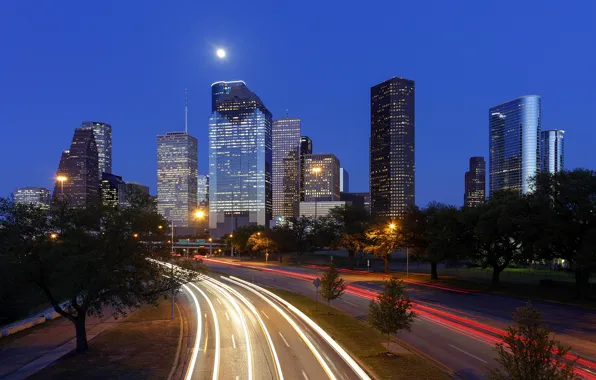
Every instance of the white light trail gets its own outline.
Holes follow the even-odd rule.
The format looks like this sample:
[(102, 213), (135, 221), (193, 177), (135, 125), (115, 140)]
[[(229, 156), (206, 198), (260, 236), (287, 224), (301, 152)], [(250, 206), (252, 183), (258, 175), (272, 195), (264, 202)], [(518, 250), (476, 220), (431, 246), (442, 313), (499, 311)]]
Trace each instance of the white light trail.
[(293, 328), (305, 343), (313, 354), (331, 380), (335, 380), (337, 379), (331, 370), (329, 366), (324, 360), (322, 356), (310, 340), (304, 333), (302, 330), (290, 316), (277, 305), (268, 298), (263, 295), (251, 287), (244, 284), (243, 281), (236, 278), (231, 278), (221, 277), (224, 279), (234, 283), (250, 291), (258, 296), (264, 300), (280, 313)]
[(357, 375), (362, 379), (370, 380), (370, 378), (367, 373), (363, 370), (347, 352), (338, 344), (319, 326), (307, 316), (298, 309), (288, 302), (269, 291), (261, 287), (235, 277), (228, 278), (232, 281), (236, 281), (246, 285), (247, 286), (256, 289), (266, 294), (284, 305), (304, 321), (324, 339), (344, 360)]
[(215, 332), (215, 349), (213, 375), (212, 380), (217, 380), (218, 379), (220, 356), (220, 335), (219, 324), (216, 312), (212, 302), (207, 296), (199, 287), (192, 283), (190, 283), (193, 287), (197, 289), (206, 300), (208, 304), (212, 314), (214, 322)]
[(184, 380), (190, 380), (193, 374), (193, 372), (196, 362), (199, 351), (199, 346), (201, 338), (202, 326), (201, 312), (198, 300), (194, 294), (188, 286), (184, 284), (182, 286), (191, 296), (195, 304), (197, 311), (197, 333), (195, 337), (195, 342), (194, 346), (193, 351), (187, 372)]

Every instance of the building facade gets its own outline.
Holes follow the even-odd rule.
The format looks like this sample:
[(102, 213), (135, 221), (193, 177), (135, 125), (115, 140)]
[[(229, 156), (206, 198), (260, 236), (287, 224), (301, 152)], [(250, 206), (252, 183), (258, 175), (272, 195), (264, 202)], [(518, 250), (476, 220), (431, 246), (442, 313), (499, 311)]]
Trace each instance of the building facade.
[(103, 172), (99, 186), (99, 190), (101, 202), (104, 206), (113, 207), (122, 206), (127, 205), (127, 190), (126, 183), (122, 179), (122, 177), (109, 173)]
[(304, 182), (305, 202), (320, 201), (340, 201), (340, 163), (338, 158), (333, 154), (309, 154), (305, 156), (304, 177)]
[(300, 139), (300, 201), (304, 201), (305, 197), (304, 188), (304, 181), (305, 175), (304, 177), (305, 158), (307, 154), (312, 154), (312, 150), (313, 146), (312, 141), (308, 136), (301, 136)]
[(549, 172), (553, 174), (558, 172), (564, 169), (564, 130), (547, 130), (545, 131), (541, 131), (540, 148), (541, 153), (540, 156), (541, 166), (540, 170), (543, 172)]
[(127, 182), (126, 184), (127, 192), (131, 192), (132, 191), (136, 192), (137, 191), (144, 194), (149, 195), (150, 195), (150, 191), (148, 186), (142, 184), (137, 182)]
[(273, 217), (282, 217), (287, 218), (299, 216), (300, 189), (301, 177), (301, 157), (300, 153), (301, 141), (301, 119), (285, 117), (273, 121), (272, 128), (272, 183)]
[(252, 92), (244, 85), (230, 86), (229, 92), (217, 97), (214, 111), (209, 120), (209, 226), (212, 236), (219, 237), (233, 232), (237, 227), (245, 225), (268, 225), (272, 217), (272, 115), (257, 95)]
[(349, 175), (348, 171), (343, 168), (340, 168), (340, 192), (344, 192), (348, 193), (349, 191)]
[(387, 219), (394, 219), (402, 217), (407, 209), (415, 204), (415, 81), (394, 77), (371, 88), (371, 126), (370, 149), (370, 182), (371, 212), (377, 217)]
[(53, 196), (65, 200), (71, 205), (77, 207), (84, 207), (99, 202), (99, 175), (98, 154), (93, 131), (89, 129), (77, 128), (74, 133), (71, 145), (69, 150), (63, 151), (57, 173)]
[(370, 213), (370, 193), (366, 192), (353, 192), (355, 193), (342, 192), (339, 200), (348, 202), (355, 206), (362, 207)]
[(13, 194), (15, 203), (24, 204), (28, 204), (44, 209), (49, 209), (50, 203), (50, 190), (45, 188), (39, 187), (23, 187), (15, 190)]
[(531, 191), (531, 184), (529, 180), (536, 175), (540, 167), (540, 148), (541, 112), (541, 97), (534, 95), (529, 95), (512, 100), (493, 107), (489, 109), (489, 145), (490, 149), (489, 164), (489, 194), (504, 189), (510, 189), (524, 194)]
[(98, 171), (100, 178), (103, 173), (112, 173), (112, 128), (110, 124), (92, 121), (87, 121), (82, 123), (82, 129), (92, 129), (95, 140), (98, 153)]
[(199, 207), (203, 207), (208, 206), (209, 200), (209, 175), (199, 175), (198, 178), (198, 203)]
[(232, 88), (237, 87), (246, 87), (246, 82), (239, 80), (232, 81), (220, 81), (216, 82), (211, 85), (212, 99), (212, 108), (211, 112), (214, 113), (216, 110), (216, 105), (218, 100), (224, 96), (230, 93)]
[(469, 170), (465, 174), (465, 183), (464, 206), (469, 207), (480, 205), (485, 202), (486, 176), (486, 167), (484, 157), (471, 157), (469, 161)]
[(157, 202), (158, 212), (167, 220), (174, 223), (174, 227), (191, 227), (195, 226), (194, 213), (197, 208), (198, 148), (197, 139), (186, 132), (169, 132), (164, 135), (157, 135)]
[(343, 207), (347, 205), (352, 204), (348, 201), (341, 201), (318, 201), (316, 202), (312, 201), (300, 202), (299, 207), (299, 212), (301, 217), (312, 217), (316, 218), (329, 216), (329, 212), (334, 208), (339, 207)]

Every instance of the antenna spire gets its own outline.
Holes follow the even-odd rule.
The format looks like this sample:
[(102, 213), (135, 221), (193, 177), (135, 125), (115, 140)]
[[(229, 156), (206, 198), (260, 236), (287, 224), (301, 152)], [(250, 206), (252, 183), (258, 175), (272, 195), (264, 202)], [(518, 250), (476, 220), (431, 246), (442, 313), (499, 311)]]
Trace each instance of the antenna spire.
[(188, 133), (188, 118), (187, 95), (187, 90), (185, 87), (185, 133)]
[(290, 117), (289, 116), (289, 111), (290, 110), (286, 109), (286, 118)]

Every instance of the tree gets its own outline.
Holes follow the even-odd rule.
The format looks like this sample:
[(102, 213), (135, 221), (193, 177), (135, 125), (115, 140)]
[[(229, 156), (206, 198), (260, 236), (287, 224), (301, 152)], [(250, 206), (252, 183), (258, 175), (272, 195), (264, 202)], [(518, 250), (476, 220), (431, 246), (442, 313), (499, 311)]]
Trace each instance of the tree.
[(389, 344), (391, 334), (394, 334), (401, 330), (411, 331), (411, 326), (416, 316), (412, 309), (412, 303), (409, 297), (405, 293), (402, 281), (395, 278), (392, 278), (385, 282), (383, 291), (374, 299), (369, 303), (369, 314), (367, 318), (368, 322), (375, 328), (387, 336)]
[(234, 230), (232, 240), (231, 238), (231, 243), (237, 253), (244, 253), (252, 251), (247, 244), (250, 237), (253, 233), (260, 232), (264, 232), (265, 230), (264, 226), (257, 226), (253, 225), (251, 226), (243, 226), (239, 227)]
[(403, 222), (403, 231), (406, 245), (412, 248), (415, 255), (420, 259), (431, 263), (431, 279), (438, 279), (437, 265), (446, 259), (459, 257), (464, 250), (462, 237), (464, 232), (464, 224), (461, 212), (456, 207), (435, 202), (431, 202), (426, 208), (422, 209), (415, 206), (409, 209), (404, 218)]
[(268, 237), (268, 232), (264, 231), (262, 232), (256, 232), (251, 235), (248, 240), (247, 245), (250, 249), (256, 252), (264, 252), (266, 260), (268, 260), (269, 253), (275, 250), (276, 246), (274, 241), (269, 235)]
[(385, 273), (389, 273), (389, 255), (403, 245), (404, 241), (403, 242), (402, 226), (398, 223), (385, 223), (383, 224), (379, 224), (372, 227), (367, 230), (365, 235), (370, 243), (364, 248), (364, 251), (372, 253), (378, 257), (382, 257), (384, 261), (384, 267)]
[(581, 169), (576, 169), (572, 171), (563, 171), (555, 173), (542, 173), (537, 176), (534, 182), (536, 192), (530, 197), (537, 205), (533, 214), (534, 221), (542, 232), (540, 242), (537, 246), (543, 259), (562, 258), (570, 262), (575, 272), (577, 294), (578, 298), (583, 298), (589, 286), (590, 275), (596, 270), (596, 171)]
[(170, 261), (169, 249), (166, 244), (156, 244), (157, 239), (165, 243), (164, 220), (157, 213), (153, 203), (145, 199), (126, 208), (115, 208), (90, 205), (85, 208), (72, 208), (65, 202), (56, 202), (48, 212), (28, 205), (17, 204), (7, 199), (0, 199), (0, 239), (3, 243), (0, 247), (0, 270), (13, 275), (13, 279), (23, 284), (32, 283), (41, 289), (55, 310), (75, 325), (78, 353), (88, 349), (85, 326), (86, 316), (102, 315), (107, 311), (116, 317), (126, 315), (127, 311), (143, 304), (155, 304), (160, 296), (196, 278), (196, 272), (180, 270), (171, 279), (172, 269), (152, 260)]
[(541, 313), (528, 302), (527, 306), (518, 308), (513, 316), (516, 324), (508, 328), (502, 343), (497, 343), (494, 349), (498, 356), (497, 361), (501, 366), (489, 369), (487, 375), (490, 380), (524, 380), (528, 379), (547, 380), (573, 380), (581, 378), (574, 373), (573, 367), (576, 361), (563, 360), (563, 357), (570, 351), (570, 347), (565, 347), (550, 337), (551, 330), (543, 322)]
[(330, 311), (330, 302), (341, 297), (344, 293), (345, 289), (347, 285), (344, 281), (340, 276), (334, 264), (332, 264), (323, 274), (321, 279), (321, 283), (319, 289), (319, 293), (323, 298), (327, 300), (328, 304), (328, 314)]
[(335, 221), (334, 225), (336, 229), (335, 235), (337, 236), (336, 245), (345, 248), (348, 252), (350, 270), (354, 268), (354, 258), (356, 254), (364, 249), (365, 245), (365, 236), (366, 230), (371, 221), (371, 217), (367, 210), (362, 207), (350, 205), (337, 207), (330, 210), (330, 217)]
[(493, 269), (492, 284), (495, 285), (499, 283), (500, 273), (512, 262), (520, 264), (528, 263), (534, 257), (530, 244), (527, 244), (526, 229), (529, 224), (530, 207), (526, 196), (520, 196), (516, 191), (502, 190), (492, 194), (487, 202), (477, 207), (476, 213), (469, 212), (468, 216), (477, 218), (474, 231), (475, 256), (483, 268), (489, 267)]

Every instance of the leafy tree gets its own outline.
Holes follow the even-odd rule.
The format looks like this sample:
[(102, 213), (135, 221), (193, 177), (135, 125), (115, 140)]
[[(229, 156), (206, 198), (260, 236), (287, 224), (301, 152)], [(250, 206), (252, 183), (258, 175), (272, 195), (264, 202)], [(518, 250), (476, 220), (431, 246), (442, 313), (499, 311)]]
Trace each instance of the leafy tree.
[(465, 226), (461, 212), (455, 207), (435, 202), (431, 202), (426, 208), (421, 209), (416, 206), (409, 209), (404, 218), (403, 223), (403, 228), (406, 245), (412, 248), (414, 253), (418, 258), (431, 263), (431, 279), (438, 279), (438, 274), (437, 270), (438, 264), (446, 259), (459, 257), (463, 251), (463, 235)]
[(357, 253), (362, 251), (365, 246), (365, 236), (366, 230), (371, 221), (371, 217), (367, 210), (362, 207), (350, 205), (337, 207), (330, 210), (330, 217), (335, 221), (334, 225), (336, 229), (335, 236), (337, 236), (336, 241), (337, 246), (345, 248), (348, 252), (350, 269), (354, 268), (354, 258)]
[(525, 228), (529, 225), (530, 209), (527, 197), (521, 196), (515, 191), (503, 190), (492, 194), (488, 201), (476, 208), (476, 213), (470, 212), (468, 216), (477, 218), (474, 230), (475, 256), (483, 268), (489, 267), (493, 269), (492, 280), (493, 285), (499, 284), (500, 274), (510, 263), (515, 262), (521, 264), (529, 262), (533, 257), (533, 253), (528, 244), (523, 244), (526, 240)]
[(154, 304), (160, 295), (196, 278), (195, 272), (176, 269), (173, 278), (171, 269), (151, 259), (163, 261), (170, 260), (169, 249), (166, 244), (147, 243), (168, 239), (162, 227), (166, 223), (157, 213), (153, 204), (145, 199), (126, 208), (107, 208), (97, 205), (84, 208), (73, 208), (64, 202), (57, 202), (47, 211), (26, 205), (16, 204), (8, 199), (0, 199), (0, 259), (0, 277), (11, 272), (13, 280), (25, 285), (31, 283), (40, 288), (56, 311), (74, 324), (76, 332), (77, 351), (82, 352), (88, 348), (85, 326), (86, 316), (101, 315), (106, 311), (117, 317), (126, 314), (128, 310), (147, 303)]
[(401, 224), (397, 223), (385, 223), (383, 224), (378, 224), (368, 229), (365, 234), (366, 238), (370, 242), (364, 249), (364, 251), (372, 253), (378, 257), (382, 257), (384, 261), (384, 267), (385, 273), (389, 273), (389, 255), (403, 245), (404, 242), (403, 237)]
[(490, 380), (524, 380), (528, 379), (545, 380), (573, 380), (581, 378), (574, 373), (574, 361), (570, 362), (562, 358), (569, 352), (570, 347), (565, 347), (550, 337), (551, 330), (543, 322), (541, 313), (528, 302), (527, 306), (518, 308), (513, 316), (516, 325), (508, 327), (507, 333), (502, 342), (497, 344), (494, 349), (498, 356), (499, 367), (489, 369), (487, 375)]
[(308, 238), (310, 242), (311, 249), (316, 250), (322, 250), (335, 247), (338, 239), (337, 230), (334, 219), (325, 215), (324, 217), (312, 218)]
[(405, 293), (402, 281), (395, 278), (392, 278), (385, 282), (383, 291), (373, 300), (369, 303), (369, 314), (367, 318), (369, 323), (383, 334), (387, 334), (389, 344), (391, 334), (394, 334), (401, 330), (411, 331), (411, 326), (416, 316), (412, 309), (412, 303), (409, 297)]
[(274, 240), (270, 237), (268, 232), (264, 231), (262, 232), (256, 232), (251, 235), (248, 240), (247, 245), (252, 251), (259, 252), (264, 252), (267, 261), (270, 252), (275, 251), (276, 247)]
[(589, 280), (592, 273), (596, 271), (596, 171), (581, 169), (576, 169), (572, 171), (562, 171), (555, 174), (547, 173), (540, 173), (535, 180), (535, 192), (531, 198), (535, 205), (533, 215), (533, 221), (542, 234), (535, 247), (540, 253), (543, 259), (562, 258), (569, 261), (575, 271), (577, 294), (579, 298), (583, 298), (589, 286)]
[(328, 304), (328, 314), (330, 311), (330, 302), (341, 297), (344, 293), (345, 289), (347, 285), (341, 277), (334, 264), (332, 264), (323, 274), (321, 279), (321, 283), (319, 289), (319, 293), (323, 298), (327, 300)]
[(235, 250), (238, 254), (250, 252), (251, 250), (247, 243), (250, 237), (253, 233), (260, 232), (264, 232), (265, 230), (264, 226), (258, 226), (253, 225), (249, 226), (243, 226), (239, 227), (234, 230), (233, 235), (231, 242)]

